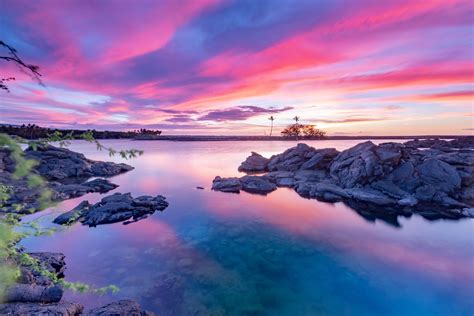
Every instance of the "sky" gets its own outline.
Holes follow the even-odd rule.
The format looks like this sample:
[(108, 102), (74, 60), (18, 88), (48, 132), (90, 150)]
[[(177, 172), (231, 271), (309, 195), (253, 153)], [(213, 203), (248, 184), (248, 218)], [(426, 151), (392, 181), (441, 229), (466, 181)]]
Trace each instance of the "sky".
[[(275, 118), (274, 133), (279, 133), (297, 115), (303, 124), (314, 124), (331, 135), (433, 135), (474, 134), (473, 74), (474, 38), (474, 6), (471, 0), (257, 0), (226, 1), (222, 0), (101, 0), (63, 1), (0, 0), (0, 39), (15, 48), (25, 61), (39, 66), (44, 86), (40, 85), (14, 65), (0, 60), (0, 78), (17, 77), (9, 83), (10, 93), (0, 91), (0, 124), (36, 124), (47, 127), (126, 130), (138, 128), (160, 129), (165, 134), (269, 135), (271, 115)], [(7, 52), (0, 49), (0, 57)]]

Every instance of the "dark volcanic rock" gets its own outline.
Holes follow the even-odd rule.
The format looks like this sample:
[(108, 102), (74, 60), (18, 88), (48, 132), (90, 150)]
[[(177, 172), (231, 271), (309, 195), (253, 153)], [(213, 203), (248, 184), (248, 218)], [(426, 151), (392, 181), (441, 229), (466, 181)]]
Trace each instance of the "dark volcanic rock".
[(18, 303), (0, 304), (0, 315), (52, 315), (71, 316), (82, 315), (83, 309), (82, 304), (63, 302), (55, 304), (26, 303)]
[(461, 187), (461, 179), (459, 175), (454, 167), (446, 163), (436, 159), (431, 158), (416, 167), (416, 171), (417, 171), (421, 180), (425, 183), (438, 190), (446, 192), (450, 192)]
[[(263, 194), (273, 191), (275, 187), (292, 187), (302, 196), (331, 202), (343, 201), (366, 218), (381, 218), (388, 214), (401, 214), (405, 216), (415, 211), (428, 218), (445, 218), (474, 217), (474, 199), (474, 149), (474, 137), (463, 137), (452, 141), (436, 140), (420, 140), (410, 141), (403, 144), (393, 142), (376, 145), (369, 141), (361, 143), (339, 153), (334, 149), (315, 149), (304, 144), (300, 144), (270, 158), (266, 166), (268, 172), (261, 176), (250, 176), (239, 178), (215, 178), (212, 189), (227, 192), (237, 192), (241, 190)], [(253, 152), (251, 157), (259, 157), (266, 159)]]
[(269, 181), (267, 177), (253, 176), (245, 176), (241, 178), (240, 177), (240, 181), (242, 186), (242, 190), (243, 190), (250, 193), (262, 194), (264, 195), (269, 193), (277, 189), (277, 186), (273, 183)]
[(345, 188), (351, 188), (358, 184), (365, 184), (369, 182), (382, 174), (382, 168), (380, 164), (380, 160), (375, 152), (377, 146), (371, 142), (367, 141), (359, 144), (342, 152), (334, 158), (330, 167), (330, 173), (333, 178), (337, 180), (338, 184)]
[(101, 307), (90, 310), (86, 315), (97, 316), (103, 315), (132, 316), (151, 316), (156, 314), (148, 311), (142, 310), (141, 306), (136, 301), (132, 300), (119, 300), (119, 301), (111, 303)]
[(39, 285), (33, 284), (15, 284), (7, 289), (2, 298), (4, 302), (9, 303), (21, 302), (24, 303), (56, 303), (60, 301), (62, 297), (63, 293), (63, 289), (59, 286), (53, 286), (47, 287)]
[(266, 171), (267, 165), (269, 161), (270, 160), (266, 158), (257, 153), (253, 152), (252, 151), (251, 156), (250, 156), (239, 166), (238, 171), (251, 173), (254, 172), (261, 172)]
[(130, 166), (125, 164), (118, 164), (110, 162), (99, 162), (88, 159), (82, 154), (63, 148), (59, 148), (49, 145), (44, 146), (40, 146), (35, 150), (29, 148), (25, 150), (25, 156), (38, 162), (36, 169), (42, 176), (51, 181), (64, 180), (71, 178), (87, 178), (95, 176), (112, 176), (134, 169)]
[(86, 194), (95, 192), (104, 193), (114, 189), (118, 187), (118, 185), (114, 184), (109, 181), (105, 179), (94, 179), (94, 180), (82, 183), (83, 184), (62, 184), (58, 183), (51, 188), (57, 193), (57, 198), (63, 199), (69, 199), (82, 196)]
[(340, 152), (333, 148), (327, 148), (325, 149), (315, 150), (315, 153), (311, 158), (301, 165), (300, 169), (306, 170), (317, 169), (324, 169), (328, 168), (331, 162), (339, 153)]
[(222, 178), (218, 176), (213, 180), (212, 186), (212, 190), (225, 192), (234, 193), (239, 193), (242, 188), (242, 186), (239, 179), (235, 177), (229, 178)]
[(169, 205), (164, 196), (158, 195), (154, 197), (148, 196), (141, 196), (133, 199), (130, 193), (124, 194), (116, 193), (106, 197), (96, 204), (92, 205), (84, 201), (82, 202), (72, 210), (57, 217), (53, 222), (63, 225), (68, 225), (80, 220), (84, 225), (95, 226), (105, 224), (120, 222), (125, 222), (125, 224), (145, 218), (157, 211), (162, 211)]
[(72, 210), (62, 214), (57, 217), (53, 220), (53, 223), (61, 225), (70, 225), (81, 219), (82, 215), (91, 207), (91, 204), (87, 201), (82, 201), (82, 202), (72, 209)]
[(315, 154), (315, 149), (305, 144), (301, 143), (294, 147), (290, 148), (281, 154), (276, 155), (271, 157), (267, 167), (268, 171), (294, 171), (298, 170), (301, 166)]
[(240, 178), (233, 177), (229, 178), (225, 178), (217, 177), (213, 180), (212, 190), (225, 192), (238, 193), (242, 190), (251, 193), (257, 194), (261, 194), (265, 195), (277, 189), (276, 183), (273, 183), (269, 177), (253, 176), (248, 175)]

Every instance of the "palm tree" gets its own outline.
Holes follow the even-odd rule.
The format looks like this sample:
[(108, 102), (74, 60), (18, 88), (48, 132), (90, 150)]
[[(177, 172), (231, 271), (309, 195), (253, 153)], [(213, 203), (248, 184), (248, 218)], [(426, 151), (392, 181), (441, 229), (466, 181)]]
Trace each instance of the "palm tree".
[(272, 136), (273, 124), (273, 123), (275, 119), (273, 116), (270, 116), (269, 119), (271, 122), (271, 123), (270, 138)]
[(294, 127), (295, 125), (296, 135), (296, 140), (298, 140), (298, 136), (299, 132), (297, 131), (299, 131), (298, 124), (300, 118), (299, 116), (295, 116), (293, 119), (295, 120), (295, 124)]

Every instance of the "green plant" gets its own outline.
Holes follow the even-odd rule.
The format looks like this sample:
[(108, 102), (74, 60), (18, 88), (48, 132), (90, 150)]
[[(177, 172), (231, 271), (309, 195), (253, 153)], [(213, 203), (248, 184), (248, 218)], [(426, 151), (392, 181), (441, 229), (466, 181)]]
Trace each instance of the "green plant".
[[(12, 187), (0, 183), (0, 212), (0, 238), (0, 302), (5, 290), (16, 281), (20, 274), (19, 266), (24, 266), (50, 279), (53, 283), (61, 285), (65, 288), (82, 293), (91, 292), (102, 294), (108, 292), (116, 293), (119, 289), (114, 285), (98, 288), (94, 288), (84, 283), (78, 282), (69, 282), (59, 278), (55, 274), (43, 269), (40, 263), (34, 258), (17, 248), (17, 244), (24, 238), (28, 236), (37, 236), (55, 233), (56, 229), (41, 227), (39, 219), (25, 223), (21, 222), (21, 215), (9, 212), (4, 208), (3, 204), (9, 197), (12, 192)], [(5, 134), (0, 134), (0, 148), (6, 149), (15, 164), (14, 179), (26, 179), (29, 188), (39, 190), (39, 210), (53, 206), (52, 193), (47, 187), (47, 182), (32, 170), (37, 162), (25, 158), (20, 144), (26, 144), (35, 150), (41, 145), (46, 145), (52, 142), (56, 142), (62, 147), (69, 146), (72, 134), (63, 135), (57, 131), (46, 138), (38, 141), (29, 141), (19, 138), (13, 138)], [(110, 156), (119, 155), (126, 160), (143, 154), (143, 151), (134, 149), (118, 151), (103, 145), (98, 141), (94, 139), (92, 133), (83, 133), (82, 139), (96, 144), (98, 150), (106, 150)], [(16, 205), (16, 209), (23, 209), (24, 205)], [(30, 214), (38, 209), (28, 209)]]

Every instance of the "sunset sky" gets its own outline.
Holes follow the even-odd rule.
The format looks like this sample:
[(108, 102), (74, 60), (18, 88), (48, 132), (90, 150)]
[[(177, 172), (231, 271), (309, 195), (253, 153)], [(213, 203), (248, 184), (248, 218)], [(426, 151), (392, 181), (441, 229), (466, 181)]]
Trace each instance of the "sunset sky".
[(0, 123), (16, 124), (33, 123), (44, 126), (125, 130), (140, 127), (162, 129), (165, 134), (263, 135), (269, 132), (269, 116), (273, 114), (277, 133), (297, 114), (303, 123), (315, 124), (332, 135), (474, 134), (473, 75), (474, 37), (474, 6), (471, 1), (429, 0), (355, 0), (351, 1), (325, 0), (273, 0), (225, 1), (215, 0), (171, 1), (120, 0), (112, 1), (64, 1), (0, 0), (0, 39), (16, 48), (25, 61), (40, 66), (45, 86), (41, 86), (13, 65), (0, 61), (0, 77), (18, 77), (10, 86), (11, 93), (0, 92)]

